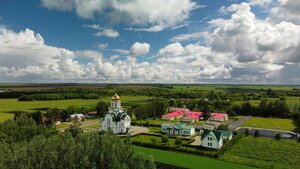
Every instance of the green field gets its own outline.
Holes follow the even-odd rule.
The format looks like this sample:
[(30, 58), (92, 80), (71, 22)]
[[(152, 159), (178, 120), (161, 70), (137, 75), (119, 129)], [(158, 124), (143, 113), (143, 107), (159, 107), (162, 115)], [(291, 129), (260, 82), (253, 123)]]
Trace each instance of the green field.
[(0, 113), (0, 122), (2, 122), (8, 119), (11, 119), (15, 116), (13, 114), (5, 113)]
[[(87, 100), (79, 99), (65, 100), (43, 101), (19, 101), (16, 99), (0, 99), (0, 121), (3, 120), (1, 121), (14, 117), (10, 114), (4, 114), (13, 111), (25, 111), (30, 112), (35, 111), (39, 109), (46, 109), (55, 107), (60, 108), (66, 108), (69, 106), (87, 107), (96, 106), (96, 103), (100, 101), (101, 100), (108, 102), (110, 102), (110, 97), (100, 98), (102, 99), (92, 100)], [(148, 102), (153, 97), (143, 96), (124, 96), (122, 97), (121, 98), (122, 104), (125, 108), (133, 104), (144, 104)]]
[(234, 163), (226, 162), (219, 160), (203, 157), (197, 155), (193, 155), (181, 153), (165, 151), (137, 146), (134, 146), (135, 151), (139, 153), (143, 153), (146, 156), (153, 156), (154, 160), (159, 162), (173, 165), (187, 168), (196, 169), (248, 169), (253, 168), (243, 165), (236, 164)]
[(273, 129), (282, 130), (293, 131), (296, 127), (294, 123), (293, 124), (293, 120), (289, 119), (271, 118), (254, 117), (250, 117), (250, 119), (249, 119), (240, 126), (249, 127), (253, 127), (264, 128)]
[(217, 85), (213, 84), (203, 85), (192, 85), (188, 84), (190, 85), (175, 85), (173, 86), (175, 90), (212, 90), (220, 91), (229, 88), (233, 88), (250, 89), (254, 89), (258, 90), (262, 89), (266, 90), (270, 88), (274, 90), (285, 90), (300, 89), (300, 86), (289, 86), (271, 85), (235, 85), (223, 84)]
[(299, 169), (300, 167), (300, 144), (294, 141), (288, 140), (279, 140), (281, 141), (271, 139), (263, 138), (243, 137), (237, 144), (233, 146), (231, 150), (228, 151), (220, 158), (226, 161), (239, 163), (241, 164), (250, 165), (255, 167), (271, 169), (290, 169), (288, 168)]

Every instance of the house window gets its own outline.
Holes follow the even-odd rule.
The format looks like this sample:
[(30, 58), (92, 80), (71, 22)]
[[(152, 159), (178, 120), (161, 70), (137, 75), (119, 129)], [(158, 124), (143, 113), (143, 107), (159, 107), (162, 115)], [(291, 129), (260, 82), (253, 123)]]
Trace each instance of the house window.
[(211, 148), (212, 144), (213, 143), (208, 142), (208, 146), (210, 146)]
[(107, 119), (107, 125), (108, 127), (112, 124), (111, 123), (110, 119)]

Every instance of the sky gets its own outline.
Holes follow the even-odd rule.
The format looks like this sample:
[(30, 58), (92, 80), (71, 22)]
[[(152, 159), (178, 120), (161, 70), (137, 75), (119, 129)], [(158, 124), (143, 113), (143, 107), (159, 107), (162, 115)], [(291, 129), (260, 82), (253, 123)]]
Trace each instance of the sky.
[(149, 83), (242, 84), (284, 84), (295, 85), (300, 84), (300, 21), (300, 0), (294, 0), (131, 0), (0, 0), (0, 83), (145, 83)]

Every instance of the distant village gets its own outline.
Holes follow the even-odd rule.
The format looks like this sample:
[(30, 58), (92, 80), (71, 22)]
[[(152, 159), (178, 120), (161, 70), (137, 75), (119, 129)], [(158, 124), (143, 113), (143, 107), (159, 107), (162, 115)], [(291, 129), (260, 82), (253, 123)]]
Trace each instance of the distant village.
[[(160, 125), (160, 133), (172, 137), (181, 137), (186, 138), (195, 137), (199, 137), (201, 141), (198, 141), (199, 146), (206, 147), (204, 148), (219, 149), (223, 144), (225, 139), (231, 140), (233, 136), (232, 131), (224, 130), (218, 130), (218, 127), (224, 122), (228, 120), (229, 116), (225, 113), (213, 112), (208, 115), (210, 116), (205, 122), (203, 117), (205, 113), (201, 112), (191, 111), (186, 108), (180, 108), (170, 107), (168, 113), (163, 115), (160, 120), (166, 121)], [(110, 130), (116, 134), (123, 134), (130, 133), (141, 134), (140, 132), (136, 132), (135, 127), (131, 125), (131, 119), (127, 113), (123, 109), (121, 105), (121, 98), (117, 95), (119, 94), (115, 94), (111, 97), (111, 101), (109, 109), (101, 121), (101, 127), (99, 127), (99, 131), (106, 131)], [(85, 118), (94, 118), (96, 113), (97, 112), (91, 112), (86, 115), (80, 114), (74, 114), (70, 116), (70, 119), (77, 118), (81, 121)], [(195, 125), (191, 125), (194, 123), (199, 121), (203, 121), (203, 124)]]

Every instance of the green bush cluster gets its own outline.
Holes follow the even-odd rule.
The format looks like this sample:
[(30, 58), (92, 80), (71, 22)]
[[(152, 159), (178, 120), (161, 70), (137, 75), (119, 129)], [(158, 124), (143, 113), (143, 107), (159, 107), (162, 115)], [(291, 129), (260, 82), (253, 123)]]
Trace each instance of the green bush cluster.
[(237, 143), (242, 137), (243, 139), (243, 135), (241, 134), (239, 134), (237, 135), (231, 139), (231, 140), (224, 144), (223, 145), (218, 151), (218, 155), (219, 157), (223, 155), (224, 153), (230, 149), (231, 149), (231, 147)]

